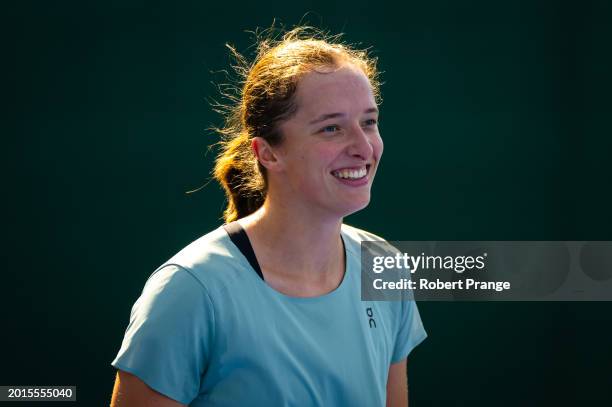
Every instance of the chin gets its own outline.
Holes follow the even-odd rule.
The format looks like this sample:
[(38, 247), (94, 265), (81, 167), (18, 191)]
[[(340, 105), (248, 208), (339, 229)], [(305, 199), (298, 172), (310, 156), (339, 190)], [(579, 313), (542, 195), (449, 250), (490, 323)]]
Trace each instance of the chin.
[(365, 208), (369, 205), (370, 201), (369, 195), (367, 198), (356, 202), (354, 201), (349, 205), (344, 206), (343, 211), (343, 217), (346, 216), (350, 215), (359, 211)]

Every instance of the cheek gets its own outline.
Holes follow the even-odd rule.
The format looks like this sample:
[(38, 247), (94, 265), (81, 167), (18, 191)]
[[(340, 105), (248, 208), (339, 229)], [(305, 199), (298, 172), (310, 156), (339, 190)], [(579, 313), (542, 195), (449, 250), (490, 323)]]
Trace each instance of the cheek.
[(299, 181), (305, 188), (304, 184), (313, 183), (320, 184), (321, 180), (321, 176), (326, 174), (331, 171), (342, 156), (343, 146), (328, 142), (326, 143), (315, 143), (301, 146), (296, 149), (296, 153), (289, 162), (290, 170)]
[(335, 161), (341, 156), (342, 150), (342, 146), (337, 146), (332, 143), (321, 143), (311, 148), (307, 158), (306, 159), (311, 167), (316, 167), (320, 170), (331, 170)]

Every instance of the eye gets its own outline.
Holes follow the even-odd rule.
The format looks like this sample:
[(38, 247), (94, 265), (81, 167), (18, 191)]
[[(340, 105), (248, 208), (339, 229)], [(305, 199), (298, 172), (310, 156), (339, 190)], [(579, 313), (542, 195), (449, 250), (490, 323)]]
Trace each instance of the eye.
[(334, 133), (340, 130), (339, 126), (337, 125), (327, 125), (329, 126), (325, 126), (322, 130), (321, 128), (320, 132), (325, 133)]
[(378, 122), (377, 119), (368, 119), (364, 121), (364, 126), (373, 126), (377, 125)]

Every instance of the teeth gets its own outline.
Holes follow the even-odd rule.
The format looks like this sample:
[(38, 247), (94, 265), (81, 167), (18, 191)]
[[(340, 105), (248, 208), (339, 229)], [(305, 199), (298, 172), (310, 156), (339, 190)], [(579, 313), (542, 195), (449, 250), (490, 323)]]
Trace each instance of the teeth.
[(334, 171), (333, 175), (340, 178), (349, 179), (359, 179), (364, 177), (367, 173), (367, 171), (365, 167), (363, 167), (358, 170), (350, 170), (346, 169)]

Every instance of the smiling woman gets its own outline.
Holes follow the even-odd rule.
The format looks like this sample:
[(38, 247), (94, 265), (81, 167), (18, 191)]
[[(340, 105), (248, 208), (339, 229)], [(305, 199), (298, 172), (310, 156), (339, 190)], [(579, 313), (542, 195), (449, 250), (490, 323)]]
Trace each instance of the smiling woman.
[(367, 302), (360, 299), (360, 241), (381, 238), (343, 223), (344, 217), (369, 205), (372, 183), (384, 149), (378, 128), (378, 85), (375, 59), (305, 28), (295, 28), (277, 41), (261, 40), (257, 57), (251, 65), (231, 49), (242, 65), (238, 70), (244, 77), (236, 99), (226, 110), (226, 126), (219, 130), (224, 137), (214, 174), (227, 193), (226, 224), (194, 241), (153, 272), (134, 307), (121, 349), (112, 364), (119, 370), (111, 405), (131, 405), (269, 406), (405, 406), (407, 402), (406, 356), (426, 335), (414, 302)]
[[(292, 135), (284, 138), (273, 163), (268, 158), (265, 140), (255, 140), (254, 145), (259, 154), (261, 165), (274, 174), (269, 176), (270, 183), (277, 183), (270, 189), (282, 192), (284, 201), (302, 207), (304, 211), (320, 210), (320, 214), (329, 215), (336, 220), (365, 207), (370, 201), (370, 188), (384, 147), (377, 126), (378, 110), (368, 78), (361, 69), (347, 64), (326, 72), (314, 71), (306, 74), (300, 79), (295, 96), (295, 102), (298, 108), (294, 115), (279, 125), (280, 134)], [(283, 178), (276, 176), (279, 160), (283, 166)]]

